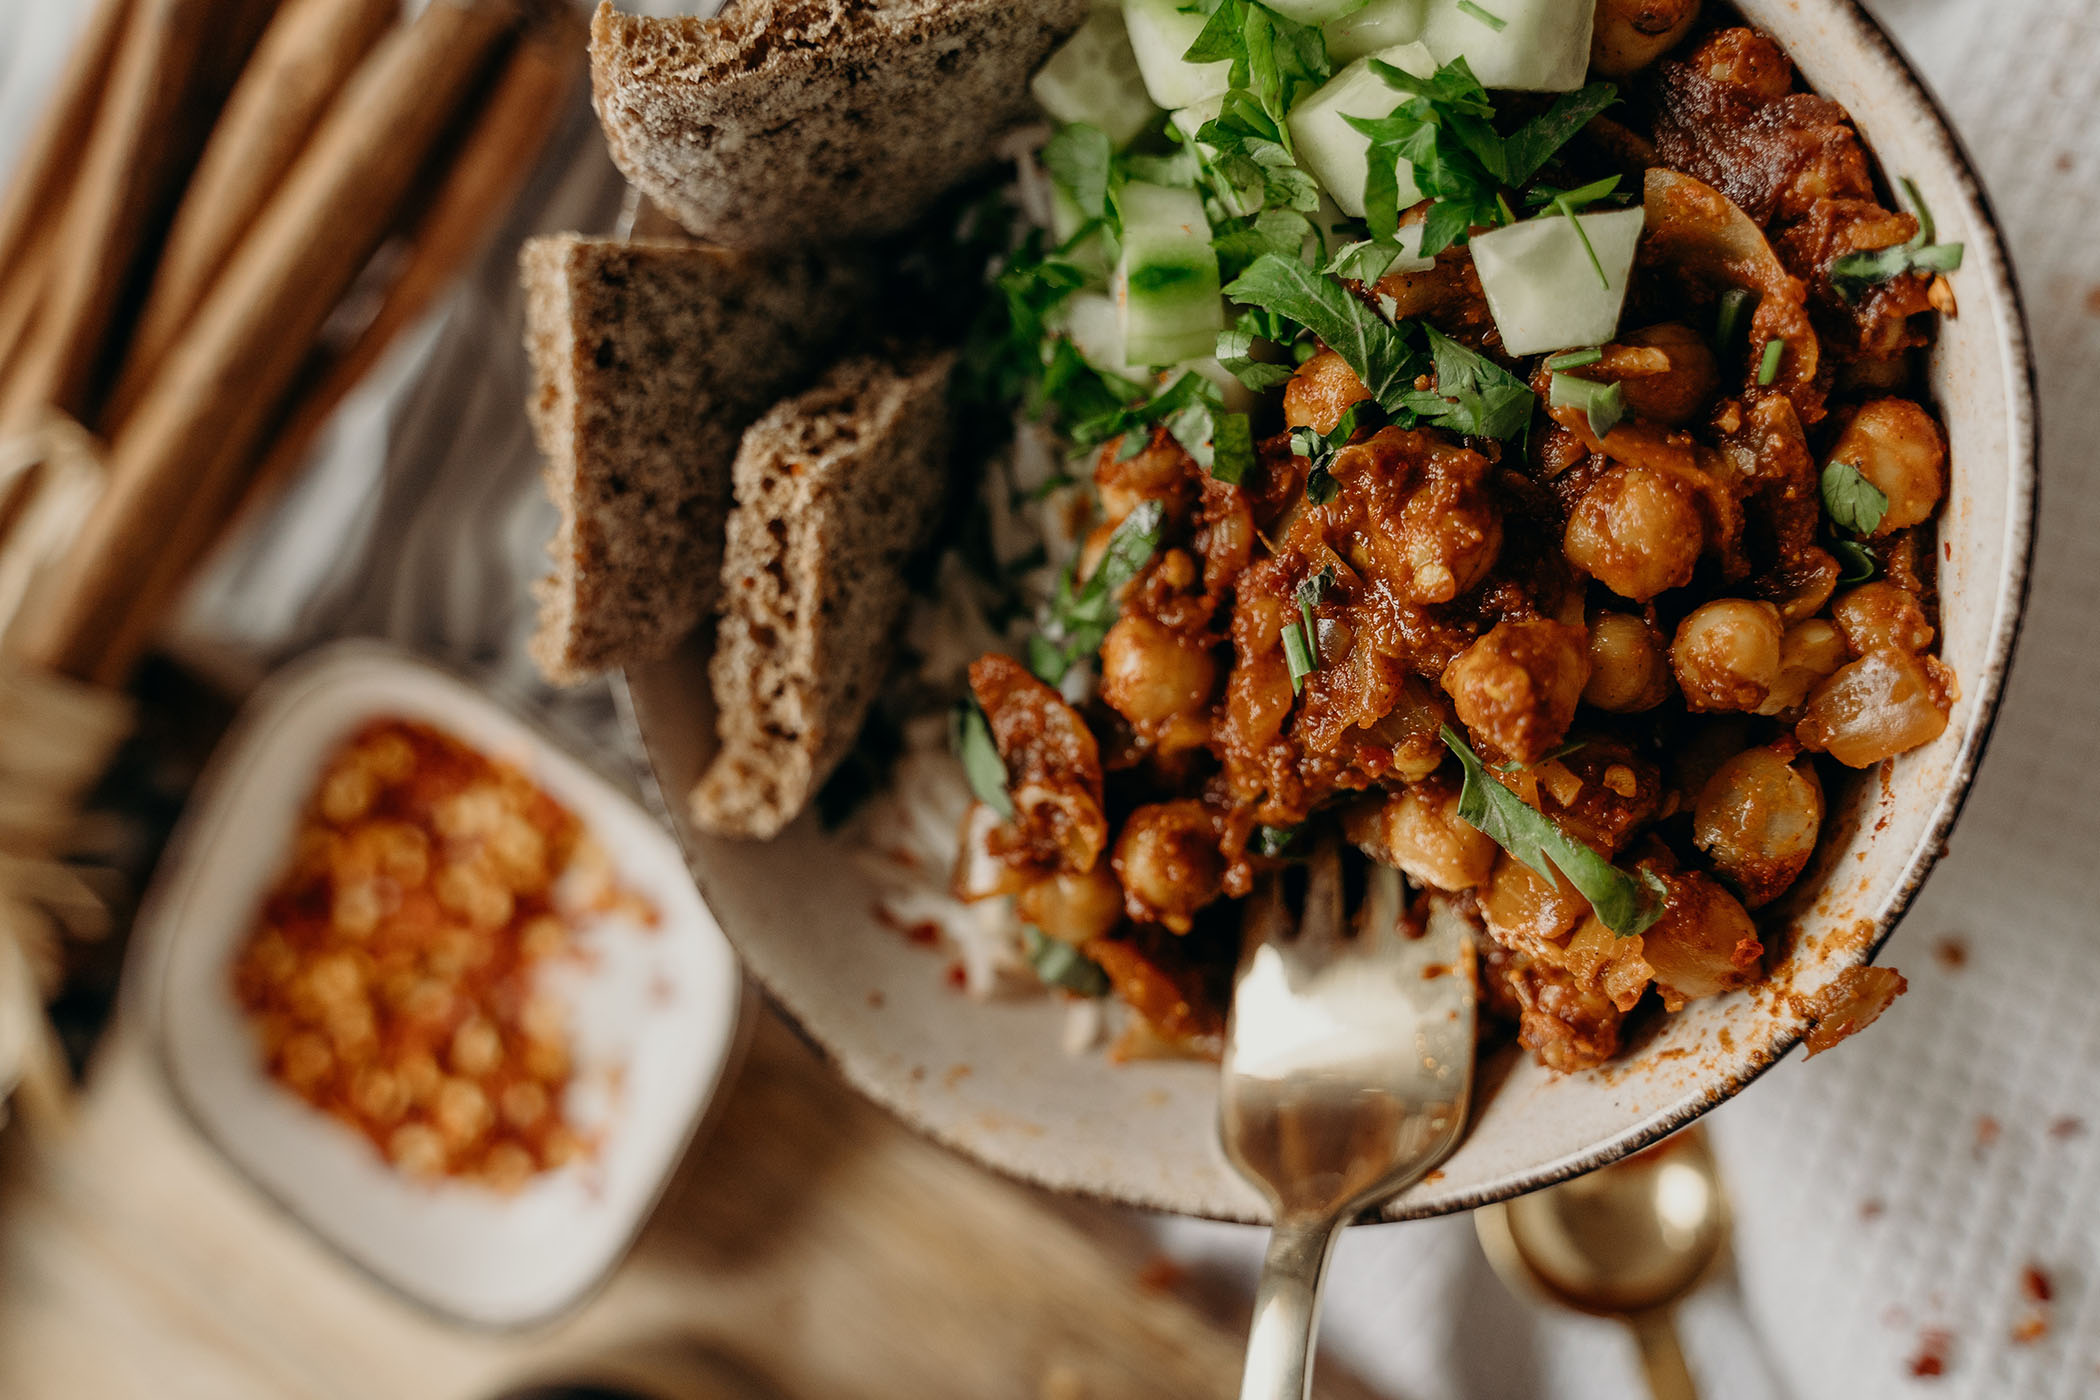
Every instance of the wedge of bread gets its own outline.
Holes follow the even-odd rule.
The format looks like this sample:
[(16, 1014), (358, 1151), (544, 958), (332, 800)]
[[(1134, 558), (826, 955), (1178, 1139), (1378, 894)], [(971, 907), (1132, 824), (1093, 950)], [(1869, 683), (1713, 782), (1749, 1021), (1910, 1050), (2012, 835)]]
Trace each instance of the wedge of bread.
[(662, 656), (713, 607), (722, 559), (723, 524), (731, 499), (731, 469), (742, 430), (783, 394), (808, 381), (856, 326), (866, 280), (862, 269), (828, 254), (741, 255), (682, 242), (619, 242), (564, 235), (529, 241), (520, 259), (527, 296), (527, 346), (535, 378), (530, 415), (562, 522), (551, 546), (554, 573), (538, 587), (541, 617), (532, 652), (550, 681), (571, 685), (612, 667)]
[(722, 748), (690, 798), (694, 823), (717, 835), (761, 839), (775, 835), (800, 813), (851, 747), (886, 671), (907, 596), (901, 565), (924, 542), (943, 504), (948, 446), (947, 387), (955, 356), (945, 351), (894, 365), (884, 358), (858, 357), (836, 366), (818, 386), (777, 406), (746, 431), (735, 464), (736, 505), (729, 521), (720, 628), (710, 669)]
[(624, 15), (605, 2), (594, 17), (591, 47), (594, 99), (613, 158), (632, 181), (696, 236), (733, 247), (783, 246), (895, 231), (914, 221), (939, 194), (991, 161), (994, 137), (1031, 111), (1028, 80), (1055, 46), (1087, 17), (1090, 0), (742, 0), (717, 19), (655, 19)]

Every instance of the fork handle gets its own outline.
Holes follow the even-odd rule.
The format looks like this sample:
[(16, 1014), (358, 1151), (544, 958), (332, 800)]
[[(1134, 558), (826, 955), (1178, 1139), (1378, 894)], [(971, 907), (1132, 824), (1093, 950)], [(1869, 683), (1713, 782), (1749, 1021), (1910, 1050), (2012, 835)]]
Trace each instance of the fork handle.
[(1258, 1288), (1239, 1400), (1307, 1400), (1310, 1394), (1322, 1282), (1342, 1219), (1281, 1216), (1272, 1231)]

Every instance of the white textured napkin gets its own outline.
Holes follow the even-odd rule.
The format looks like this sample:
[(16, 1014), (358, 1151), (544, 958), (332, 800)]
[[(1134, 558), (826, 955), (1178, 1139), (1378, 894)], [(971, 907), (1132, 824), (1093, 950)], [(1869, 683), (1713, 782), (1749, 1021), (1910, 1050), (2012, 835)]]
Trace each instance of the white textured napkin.
[[(1942, 864), (1884, 957), (1910, 976), (1911, 992), (1872, 1032), (1811, 1064), (1792, 1058), (1709, 1119), (1740, 1222), (1733, 1276), (1684, 1309), (1688, 1353), (1707, 1400), (1860, 1400), (1917, 1395), (2023, 1400), (2100, 1396), (2100, 911), (2100, 657), (2088, 612), (2100, 585), (2100, 6), (2089, 0), (1875, 0), (1873, 7), (1927, 72), (1971, 145), (2006, 224), (2036, 330), (2047, 442), (2039, 570), (2018, 665), (1981, 780)], [(303, 486), (215, 572), (189, 614), (187, 635), (263, 659), (341, 632), (391, 636), (442, 658), (519, 679), (524, 591), (551, 523), (520, 412), (523, 378), (512, 254), (500, 249), (453, 302), (448, 320), (404, 349), (343, 417)], [(1485, 1268), (1465, 1218), (1348, 1232), (1333, 1270), (1325, 1340), (1334, 1356), (1404, 1400), (1583, 1400), (1640, 1394), (1631, 1346), (1612, 1325), (1543, 1312), (1512, 1300)], [(537, 229), (609, 226), (619, 190), (581, 109), (504, 241)], [(80, 8), (32, 0), (0, 0), (0, 148), (17, 140)], [(1252, 1278), (1261, 1236), (1243, 1229), (1168, 1220), (1157, 1225), (1164, 1247), (1190, 1265)], [(607, 734), (602, 688), (565, 701), (567, 720)], [(1943, 1337), (1944, 1375), (1913, 1377), (1930, 1332)], [(2022, 1276), (2034, 1265), (2050, 1278), (2054, 1301), (2034, 1303)]]

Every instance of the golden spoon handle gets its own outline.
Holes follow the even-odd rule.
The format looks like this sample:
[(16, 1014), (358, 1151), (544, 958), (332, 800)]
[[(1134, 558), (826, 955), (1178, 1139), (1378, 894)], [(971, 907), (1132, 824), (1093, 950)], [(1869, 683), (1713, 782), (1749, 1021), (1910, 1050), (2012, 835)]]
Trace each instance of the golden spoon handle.
[(1667, 1309), (1659, 1308), (1629, 1316), (1627, 1321), (1637, 1341), (1652, 1400), (1698, 1400), (1697, 1392), (1686, 1365), (1671, 1315)]

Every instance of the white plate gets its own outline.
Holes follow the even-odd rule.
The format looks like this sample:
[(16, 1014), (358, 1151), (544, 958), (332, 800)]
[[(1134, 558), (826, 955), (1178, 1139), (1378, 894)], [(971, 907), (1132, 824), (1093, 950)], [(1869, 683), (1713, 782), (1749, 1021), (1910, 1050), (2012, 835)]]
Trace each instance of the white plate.
[[(145, 999), (173, 1090), (204, 1135), (256, 1184), (352, 1262), (409, 1298), (458, 1320), (510, 1328), (543, 1320), (576, 1303), (619, 1259), (656, 1198), (734, 1054), (743, 987), (734, 956), (693, 889), (679, 851), (659, 825), (612, 786), (503, 708), (447, 674), (376, 645), (348, 643), (293, 665), (258, 692), (218, 752), (161, 867), (139, 924)], [(580, 931), (588, 966), (562, 966), (549, 976), (569, 1004), (576, 1073), (565, 1105), (580, 1126), (603, 1133), (595, 1153), (508, 1196), (465, 1183), (417, 1181), (388, 1166), (363, 1137), (268, 1080), (231, 986), (230, 964), (284, 862), (299, 817), (329, 756), (359, 726), (383, 716), (425, 721), (522, 770), (574, 813), (609, 854), (621, 883), (653, 904), (661, 919), (653, 930), (630, 918), (602, 917)]]

